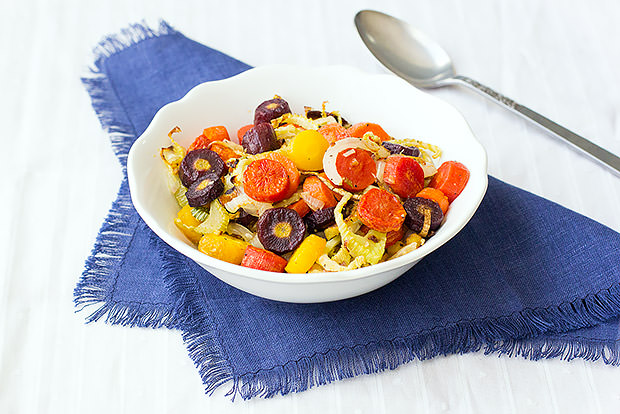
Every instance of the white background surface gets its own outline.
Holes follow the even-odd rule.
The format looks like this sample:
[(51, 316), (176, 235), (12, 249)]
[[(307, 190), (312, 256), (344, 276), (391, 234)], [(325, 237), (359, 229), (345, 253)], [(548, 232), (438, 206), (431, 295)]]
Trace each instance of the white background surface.
[[(254, 65), (285, 63), (317, 65), (346, 64), (374, 73), (386, 72), (364, 47), (352, 24), (355, 12), (366, 7), (388, 12), (412, 23), (442, 43), (453, 58), (458, 71), (488, 85), (620, 155), (620, 46), (620, 4), (613, 1), (429, 1), (292, 2), (190, 1), (3, 1), (0, 5), (0, 83), (0, 114), (2, 143), (0, 229), (0, 413), (149, 413), (172, 412), (294, 413), (501, 412), (620, 412), (620, 369), (599, 362), (527, 361), (522, 359), (471, 354), (410, 363), (394, 371), (351, 379), (270, 400), (230, 401), (223, 388), (210, 398), (203, 395), (201, 380), (187, 355), (178, 332), (108, 326), (102, 323), (84, 325), (85, 312), (73, 314), (73, 291), (102, 221), (117, 193), (121, 171), (79, 80), (91, 58), (90, 50), (102, 36), (143, 19), (154, 26), (161, 17), (190, 37)], [(489, 153), (489, 174), (551, 199), (620, 231), (620, 179), (562, 143), (471, 91), (455, 88), (430, 92), (457, 106)]]

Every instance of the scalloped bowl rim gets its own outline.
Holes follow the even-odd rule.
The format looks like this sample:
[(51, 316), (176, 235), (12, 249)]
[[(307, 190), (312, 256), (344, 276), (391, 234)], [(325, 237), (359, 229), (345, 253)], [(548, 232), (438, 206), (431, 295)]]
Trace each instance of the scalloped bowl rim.
[[(128, 156), (127, 165), (128, 180), (133, 203), (138, 213), (150, 228), (171, 247), (200, 264), (222, 270), (243, 277), (284, 284), (296, 284), (340, 282), (371, 277), (418, 261), (454, 237), (467, 223), (474, 214), (483, 198), (487, 187), (487, 157), (485, 151), (458, 110), (448, 103), (415, 88), (400, 78), (387, 74), (369, 74), (348, 66), (309, 67), (288, 65), (270, 65), (250, 69), (230, 78), (202, 83), (191, 89), (183, 98), (165, 105), (158, 111), (145, 131), (133, 144)], [(165, 114), (191, 104), (208, 90), (220, 85), (233, 87), (237, 83), (269, 77), (284, 73), (304, 74), (309, 76), (348, 77), (362, 77), (369, 82), (382, 83), (398, 83), (400, 88), (408, 88), (413, 97), (426, 101), (460, 117), (466, 129), (465, 135), (471, 137), (470, 144), (478, 157), (478, 164), (474, 166), (467, 165), (471, 172), (478, 172), (470, 177), (466, 190), (476, 188), (469, 204), (458, 206), (465, 211), (464, 219), (449, 232), (438, 232), (421, 247), (403, 256), (374, 265), (348, 271), (305, 274), (293, 274), (269, 272), (240, 266), (209, 257), (180, 239), (161, 226), (142, 202), (137, 190), (140, 185), (135, 168), (138, 148), (160, 133), (166, 134), (174, 125), (164, 124)], [(158, 155), (154, 161), (163, 165)], [(347, 108), (334, 108), (346, 113)], [(170, 217), (171, 223), (174, 217)]]

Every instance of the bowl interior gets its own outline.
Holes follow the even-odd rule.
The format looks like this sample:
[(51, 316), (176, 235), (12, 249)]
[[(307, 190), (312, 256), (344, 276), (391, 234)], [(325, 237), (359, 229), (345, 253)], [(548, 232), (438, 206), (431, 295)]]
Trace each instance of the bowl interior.
[(375, 271), (393, 269), (419, 259), (439, 247), (457, 233), (469, 220), (481, 201), (487, 186), (486, 153), (459, 112), (450, 105), (416, 89), (400, 79), (390, 75), (370, 75), (348, 67), (309, 68), (285, 66), (269, 66), (249, 70), (232, 78), (198, 85), (180, 100), (167, 105), (158, 112), (145, 132), (134, 144), (128, 157), (128, 173), (132, 199), (138, 212), (159, 237), (181, 253), (208, 267), (236, 273), (243, 277), (263, 278), (284, 283), (308, 282), (308, 275), (284, 275), (244, 268), (211, 258), (199, 252), (181, 234), (173, 223), (178, 207), (167, 187), (165, 168), (159, 157), (159, 148), (169, 145), (168, 132), (177, 125), (183, 131), (174, 138), (186, 147), (208, 126), (225, 125), (234, 141), (237, 129), (252, 122), (254, 109), (261, 102), (277, 94), (288, 101), (293, 112), (302, 113), (304, 105), (320, 108), (323, 101), (327, 101), (327, 110), (338, 110), (350, 123), (375, 122), (381, 124), (391, 136), (414, 138), (442, 147), (443, 153), (437, 165), (446, 160), (456, 160), (466, 165), (471, 173), (470, 181), (461, 195), (453, 202), (442, 227), (426, 244), (408, 255), (373, 266), (351, 271), (335, 273), (313, 274), (312, 279), (318, 281), (336, 281), (348, 278), (371, 276)]

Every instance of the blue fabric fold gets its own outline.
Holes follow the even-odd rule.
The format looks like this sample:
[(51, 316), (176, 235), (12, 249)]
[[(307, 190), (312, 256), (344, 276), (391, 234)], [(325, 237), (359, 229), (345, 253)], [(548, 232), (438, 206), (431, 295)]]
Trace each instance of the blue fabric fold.
[[(476, 215), (457, 236), (391, 284), (361, 297), (324, 304), (288, 304), (259, 298), (230, 287), (166, 245), (141, 220), (131, 204), (126, 178), (104, 223), (74, 294), (77, 307), (96, 306), (86, 320), (142, 327), (166, 327), (180, 329), (190, 355), (199, 371), (208, 393), (224, 383), (231, 383), (231, 394), (247, 398), (302, 391), (316, 385), (396, 367), (411, 360), (478, 350), (537, 359), (550, 357), (597, 359), (616, 365), (620, 364), (619, 339), (620, 291), (620, 235), (605, 226), (551, 202), (489, 176), (489, 189)], [(157, 110), (167, 103), (179, 99), (198, 83), (227, 78), (250, 68), (246, 64), (193, 41), (163, 23), (156, 31), (137, 24), (103, 40), (95, 50), (97, 57), (91, 74), (83, 79), (103, 127), (108, 131), (123, 170), (130, 145), (146, 128)]]

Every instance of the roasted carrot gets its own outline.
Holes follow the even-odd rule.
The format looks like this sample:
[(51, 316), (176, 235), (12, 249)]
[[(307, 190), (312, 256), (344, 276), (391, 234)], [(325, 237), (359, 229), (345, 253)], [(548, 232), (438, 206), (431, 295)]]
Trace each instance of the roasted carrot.
[(253, 124), (249, 124), (242, 127), (237, 131), (237, 136), (239, 144), (240, 143), (242, 143), (243, 139), (243, 137), (247, 131), (253, 127), (254, 126)]
[(430, 182), (429, 187), (437, 189), (444, 193), (450, 203), (454, 201), (466, 186), (470, 176), (470, 172), (462, 163), (454, 161), (446, 161), (439, 167), (437, 172)]
[(241, 266), (267, 271), (276, 272), (283, 272), (287, 264), (287, 260), (269, 251), (253, 247), (252, 245), (248, 245), (245, 251), (245, 253), (241, 262)]
[(210, 141), (217, 141), (230, 140), (228, 132), (225, 126), (213, 126), (203, 130), (203, 135)]
[(216, 141), (230, 140), (228, 132), (225, 126), (214, 126), (204, 129), (202, 134), (195, 139), (188, 149), (188, 151), (195, 150), (193, 149), (207, 148), (211, 142)]
[(244, 189), (246, 194), (251, 198), (257, 201), (264, 202), (277, 202), (283, 200), (287, 193), (289, 186), (289, 178), (284, 166), (279, 162), (269, 159), (259, 159), (249, 164), (243, 175)]
[(369, 151), (358, 148), (352, 148), (343, 151), (336, 156), (336, 169), (338, 173), (343, 179), (342, 187), (348, 191), (360, 191), (373, 184), (376, 178), (376, 163), (372, 158)]
[(357, 213), (360, 220), (363, 224), (372, 229), (382, 232), (388, 232), (400, 229), (405, 219), (406, 215), (405, 209), (396, 196), (382, 189), (373, 188), (362, 195), (357, 207)]
[(213, 151), (217, 153), (225, 162), (231, 159), (238, 158), (241, 156), (220, 141), (214, 141), (209, 144), (208, 148)]
[(403, 238), (405, 233), (403, 226), (402, 226), (398, 229), (387, 232), (386, 237), (386, 248), (395, 244)]
[(446, 214), (449, 207), (449, 203), (448, 199), (444, 193), (439, 190), (430, 187), (426, 187), (421, 190), (415, 197), (420, 197), (432, 200), (438, 203), (443, 213)]
[(285, 199), (293, 195), (296, 191), (299, 185), (300, 179), (300, 175), (299, 171), (296, 167), (294, 162), (281, 153), (279, 152), (268, 152), (261, 154), (264, 158), (272, 160), (277, 162), (281, 164), (284, 168), (288, 176), (289, 181), (289, 185), (284, 197)]
[(403, 198), (407, 198), (415, 196), (424, 186), (424, 172), (422, 168), (416, 160), (410, 157), (401, 155), (394, 155), (387, 158), (383, 175), (383, 179), (397, 195)]
[(379, 137), (383, 141), (390, 140), (391, 138), (380, 125), (373, 123), (357, 123), (348, 128), (348, 131), (352, 137), (356, 137), (361, 138), (365, 133), (370, 132)]
[(192, 144), (189, 146), (188, 151), (191, 151), (197, 149), (207, 148), (210, 143), (205, 136), (201, 134), (200, 136), (196, 137)]
[(328, 124), (321, 126), (317, 131), (322, 134), (329, 143), (332, 144), (337, 141), (341, 139), (351, 137), (350, 132), (345, 128), (339, 124), (335, 123)]
[(337, 202), (331, 190), (318, 177), (314, 176), (310, 176), (305, 179), (302, 188), (302, 193), (305, 193), (317, 200), (318, 203), (323, 203), (323, 205), (317, 209), (327, 208), (336, 206)]
[(299, 217), (303, 217), (308, 214), (311, 210), (309, 206), (307, 204), (303, 199), (301, 199), (296, 202), (287, 207), (294, 210), (301, 216)]

